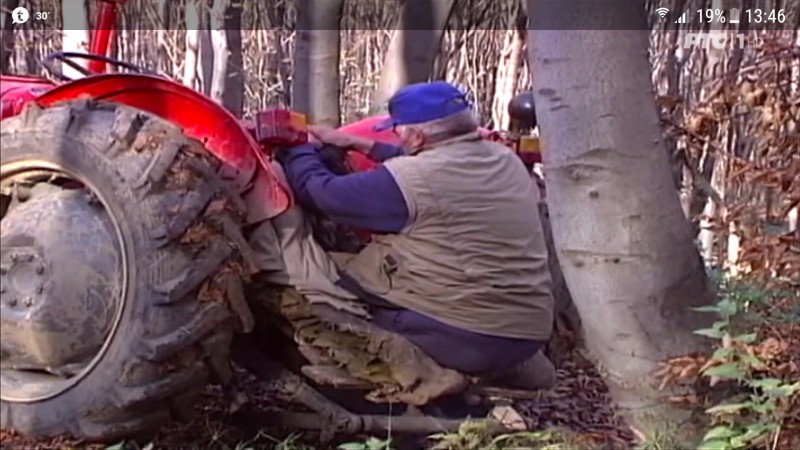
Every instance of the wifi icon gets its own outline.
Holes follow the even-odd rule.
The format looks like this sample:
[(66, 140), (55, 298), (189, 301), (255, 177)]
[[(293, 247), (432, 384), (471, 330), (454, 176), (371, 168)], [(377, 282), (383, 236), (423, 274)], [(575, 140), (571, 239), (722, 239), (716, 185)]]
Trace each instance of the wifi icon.
[(664, 7), (662, 7), (656, 9), (656, 12), (662, 20), (663, 22), (663, 20), (669, 12), (669, 9)]

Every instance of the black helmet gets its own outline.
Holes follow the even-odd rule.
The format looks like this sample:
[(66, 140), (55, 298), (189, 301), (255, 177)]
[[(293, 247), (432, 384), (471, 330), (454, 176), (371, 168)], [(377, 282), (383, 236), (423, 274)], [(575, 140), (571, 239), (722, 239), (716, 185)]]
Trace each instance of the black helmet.
[(535, 108), (534, 97), (532, 91), (526, 91), (516, 95), (509, 103), (508, 110), (510, 117), (518, 126), (531, 129), (536, 127), (537, 123)]

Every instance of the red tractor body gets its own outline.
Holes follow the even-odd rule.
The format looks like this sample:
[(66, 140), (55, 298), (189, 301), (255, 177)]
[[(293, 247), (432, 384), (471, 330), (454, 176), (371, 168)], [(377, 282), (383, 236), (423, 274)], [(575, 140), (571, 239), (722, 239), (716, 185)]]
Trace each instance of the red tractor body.
[(27, 103), (31, 102), (44, 93), (55, 87), (55, 84), (42, 78), (27, 76), (0, 75), (0, 120), (19, 114)]
[(27, 103), (34, 102), (41, 107), (46, 108), (60, 102), (85, 98), (108, 101), (127, 105), (150, 112), (182, 128), (187, 136), (204, 143), (209, 150), (229, 166), (231, 176), (236, 178), (238, 185), (243, 188), (250, 183), (260, 184), (257, 190), (260, 200), (248, 199), (248, 206), (254, 208), (252, 212), (254, 220), (269, 218), (285, 210), (291, 202), (291, 193), (274, 175), (265, 146), (259, 144), (251, 133), (227, 110), (204, 95), (171, 80), (154, 76), (134, 74), (105, 74), (84, 78), (58, 86), (46, 80), (30, 77), (0, 76), (0, 95), (2, 99), (2, 119), (21, 113)]

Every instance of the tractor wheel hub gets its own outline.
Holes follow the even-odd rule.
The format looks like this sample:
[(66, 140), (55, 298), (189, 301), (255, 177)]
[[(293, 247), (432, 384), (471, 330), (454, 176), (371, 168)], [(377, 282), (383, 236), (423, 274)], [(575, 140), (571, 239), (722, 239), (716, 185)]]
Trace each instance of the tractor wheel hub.
[(0, 365), (3, 369), (44, 371), (63, 376), (73, 375), (93, 358), (102, 346), (112, 326), (120, 287), (118, 270), (120, 258), (112, 225), (101, 204), (90, 197), (84, 189), (72, 190), (52, 190), (11, 207), (2, 220), (0, 262)]

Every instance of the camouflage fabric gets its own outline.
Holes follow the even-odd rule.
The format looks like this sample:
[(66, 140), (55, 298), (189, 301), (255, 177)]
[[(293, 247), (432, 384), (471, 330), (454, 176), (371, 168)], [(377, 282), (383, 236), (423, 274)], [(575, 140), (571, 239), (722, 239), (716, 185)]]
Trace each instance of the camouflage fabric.
[(259, 290), (259, 302), (285, 321), (284, 333), (292, 337), (297, 344), (301, 353), (314, 365), (340, 367), (353, 377), (375, 386), (374, 390), (366, 397), (375, 402), (399, 402), (421, 406), (443, 395), (459, 392), (465, 389), (469, 383), (467, 377), (453, 370), (442, 368), (415, 346), (401, 336), (381, 329), (356, 316), (324, 304), (312, 304), (294, 289), (272, 285), (264, 285)]

